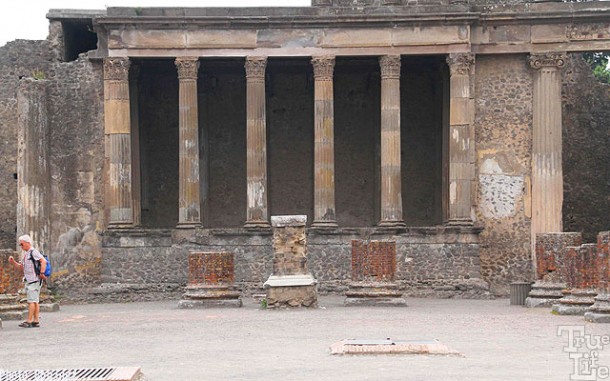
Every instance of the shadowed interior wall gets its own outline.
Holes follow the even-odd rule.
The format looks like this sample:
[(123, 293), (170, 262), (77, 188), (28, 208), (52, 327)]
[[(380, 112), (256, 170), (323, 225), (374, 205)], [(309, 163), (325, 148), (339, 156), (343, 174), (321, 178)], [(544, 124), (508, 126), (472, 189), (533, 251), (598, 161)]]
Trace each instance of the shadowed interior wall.
[(337, 222), (340, 226), (357, 227), (374, 226), (379, 220), (379, 185), (380, 103), (380, 72), (377, 58), (337, 58), (334, 75), (335, 113), (335, 165), (336, 207)]
[(142, 225), (146, 227), (175, 227), (178, 221), (178, 90), (178, 81), (176, 68), (172, 60), (151, 60), (142, 62), (141, 74), (139, 83), (140, 99), (140, 117), (142, 192)]
[(246, 183), (246, 85), (244, 60), (202, 60), (198, 86), (200, 139), (202, 164), (202, 181), (207, 170), (207, 192), (202, 185), (202, 195), (207, 194), (207, 200), (202, 206), (204, 210), (204, 227), (242, 227), (246, 219)]
[(308, 225), (313, 220), (313, 160), (314, 138), (314, 92), (313, 71), (309, 58), (305, 59), (269, 59), (267, 66), (266, 87), (268, 185), (269, 189), (269, 215), (298, 214), (308, 216)]
[(403, 218), (407, 226), (428, 226), (442, 224), (442, 135), (443, 91), (441, 70), (442, 58), (436, 57), (403, 57), (402, 61), (401, 86), (401, 154)]

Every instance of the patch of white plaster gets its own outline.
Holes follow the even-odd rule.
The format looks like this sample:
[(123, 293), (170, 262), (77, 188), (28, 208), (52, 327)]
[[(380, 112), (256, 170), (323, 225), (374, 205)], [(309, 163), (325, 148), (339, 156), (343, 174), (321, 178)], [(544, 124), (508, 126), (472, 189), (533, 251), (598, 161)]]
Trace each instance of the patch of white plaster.
[(498, 174), (482, 174), (479, 176), (480, 202), (480, 207), (483, 215), (488, 218), (507, 218), (515, 215), (517, 202), (522, 197), (524, 180), (523, 176), (510, 176)]

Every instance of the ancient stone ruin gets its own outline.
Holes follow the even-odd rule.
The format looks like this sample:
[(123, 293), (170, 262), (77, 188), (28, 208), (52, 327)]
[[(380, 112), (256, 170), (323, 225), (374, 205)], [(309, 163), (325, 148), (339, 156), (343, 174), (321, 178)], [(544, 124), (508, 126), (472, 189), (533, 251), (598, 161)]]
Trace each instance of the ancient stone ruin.
[(271, 215), (307, 215), (303, 230), (307, 269), (320, 292), (344, 293), (350, 286), (352, 240), (396, 241), (395, 291), (414, 296), (475, 297), (507, 296), (510, 282), (536, 280), (538, 296), (558, 299), (556, 281), (535, 276), (535, 234), (578, 230), (588, 240), (610, 225), (608, 190), (610, 159), (606, 144), (610, 105), (609, 88), (597, 81), (581, 55), (585, 51), (610, 51), (610, 5), (606, 2), (526, 2), (366, 0), (314, 0), (310, 7), (254, 8), (109, 7), (103, 10), (50, 10), (49, 37), (43, 41), (13, 41), (0, 48), (0, 178), (0, 248), (14, 250), (16, 236), (27, 232), (55, 262), (54, 291), (70, 302), (121, 301), (179, 298), (189, 281), (188, 252), (233, 252), (235, 285), (246, 295), (260, 293), (274, 271)]

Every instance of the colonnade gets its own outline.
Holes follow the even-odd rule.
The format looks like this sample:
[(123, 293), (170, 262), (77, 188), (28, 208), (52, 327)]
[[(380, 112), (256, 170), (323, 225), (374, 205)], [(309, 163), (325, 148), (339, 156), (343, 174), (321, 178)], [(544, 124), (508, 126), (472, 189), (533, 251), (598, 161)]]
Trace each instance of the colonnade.
[[(130, 115), (130, 60), (126, 57), (104, 58), (105, 156), (107, 172), (106, 191), (107, 222), (109, 228), (128, 228), (138, 225), (140, 220), (140, 200), (136, 158), (132, 151), (139, 148), (133, 138), (132, 119)], [(448, 150), (449, 171), (446, 181), (448, 199), (446, 216), (448, 225), (469, 226), (473, 224), (473, 203), (475, 198), (474, 76), (475, 58), (473, 53), (451, 53), (446, 57), (450, 75)], [(313, 228), (337, 227), (335, 205), (334, 123), (334, 102), (333, 79), (335, 56), (318, 56), (311, 59), (314, 75), (314, 208)], [(401, 55), (386, 55), (379, 57), (381, 76), (381, 130), (380, 227), (404, 227), (401, 187), (401, 142), (400, 93)], [(269, 227), (267, 166), (265, 72), (268, 57), (250, 56), (245, 59), (247, 106), (246, 110), (247, 148), (247, 199), (246, 228), (264, 228)], [(201, 225), (200, 185), (197, 96), (198, 57), (179, 57), (174, 60), (178, 71), (179, 87), (179, 228), (191, 228)], [(556, 101), (562, 92), (555, 73), (558, 67), (541, 63), (549, 61), (531, 58), (532, 65), (537, 71), (534, 92), (534, 145), (533, 196), (550, 186), (561, 189), (561, 120)], [(542, 218), (562, 221), (559, 208), (559, 216), (551, 215)], [(552, 176), (547, 178), (550, 169)]]

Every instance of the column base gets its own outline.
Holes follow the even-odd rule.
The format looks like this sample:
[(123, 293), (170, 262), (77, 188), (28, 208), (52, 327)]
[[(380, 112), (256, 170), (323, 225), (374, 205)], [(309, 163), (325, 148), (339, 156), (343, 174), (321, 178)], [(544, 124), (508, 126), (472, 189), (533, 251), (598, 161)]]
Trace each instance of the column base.
[(260, 229), (264, 230), (272, 228), (271, 227), (269, 222), (264, 220), (254, 220), (250, 221), (246, 221), (244, 225), (244, 229), (254, 230), (258, 230)]
[(403, 220), (381, 220), (377, 225), (378, 227), (387, 228), (405, 228), (406, 226)]
[(202, 226), (200, 222), (179, 222), (176, 227), (178, 229), (194, 229)]
[(112, 230), (121, 230), (132, 229), (136, 227), (133, 223), (115, 222), (109, 222), (107, 228), (107, 229)]
[(474, 226), (474, 222), (472, 219), (468, 218), (454, 218), (447, 221), (446, 221), (445, 225), (450, 226)]
[(338, 227), (338, 224), (333, 220), (314, 220), (311, 226), (311, 228), (320, 229), (333, 229)]

